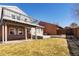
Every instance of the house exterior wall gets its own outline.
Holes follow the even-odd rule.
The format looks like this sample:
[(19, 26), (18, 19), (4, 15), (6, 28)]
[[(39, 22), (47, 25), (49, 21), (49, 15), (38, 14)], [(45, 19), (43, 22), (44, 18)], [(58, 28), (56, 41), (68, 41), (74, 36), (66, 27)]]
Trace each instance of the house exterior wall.
[(79, 39), (79, 27), (75, 28), (71, 28), (65, 29), (66, 36), (67, 35), (73, 35), (74, 37)]
[(0, 42), (2, 39), (1, 40), (2, 37), (2, 26), (0, 26)]
[[(25, 28), (24, 28), (20, 26), (17, 26), (9, 25), (7, 26), (7, 30), (8, 34), (7, 32), (8, 38), (8, 40), (17, 40), (15, 39), (19, 40), (22, 39), (20, 40), (25, 39)], [(15, 34), (10, 34), (10, 29), (15, 29)], [(19, 29), (22, 30), (22, 34), (19, 34)]]
[[(15, 22), (9, 21), (2, 21), (4, 22), (3, 26), (4, 25), (6, 24), (7, 28), (7, 40), (21, 40), (19, 39), (23, 40), (21, 39), (26, 39), (25, 36), (26, 33), (27, 35), (27, 31), (25, 34), (25, 29), (27, 26), (26, 25)], [(2, 32), (1, 34), (2, 30), (2, 25), (0, 28), (0, 36), (2, 37)], [(12, 31), (16, 33), (15, 34), (11, 34)], [(2, 38), (0, 39), (2, 40)], [(21, 35), (21, 33), (22, 33), (22, 34)], [(27, 37), (27, 36), (26, 35), (26, 37)]]
[[(10, 40), (18, 40), (22, 39), (20, 40), (25, 39), (25, 28), (27, 28), (27, 33), (26, 32), (27, 36), (28, 36), (27, 38), (27, 40), (29, 36), (29, 40), (30, 38), (31, 40), (31, 34), (34, 36), (35, 39), (35, 33), (36, 31), (36, 35), (42, 38), (43, 34), (43, 29), (38, 27), (37, 28), (32, 26), (30, 27), (29, 25), (18, 23), (19, 22), (8, 21), (4, 19), (3, 23), (4, 21), (4, 24), (8, 25), (7, 26), (7, 38), (8, 42)], [(15, 29), (15, 35), (13, 34), (14, 35), (10, 35), (10, 29)], [(22, 29), (22, 33), (24, 33), (22, 35), (18, 35), (18, 29)], [(32, 30), (28, 29), (29, 28), (28, 27), (33, 29), (30, 29)], [(30, 33), (28, 33), (28, 30), (29, 30), (29, 31)], [(1, 27), (2, 27), (2, 26), (1, 25)], [(36, 28), (36, 29), (35, 30), (35, 28)], [(1, 35), (2, 35), (2, 34), (1, 33)]]
[(60, 35), (65, 34), (65, 30), (63, 29), (58, 29), (57, 31), (57, 35)]
[(74, 30), (74, 36), (79, 39), (79, 27), (77, 28), (72, 29)]
[(40, 25), (44, 27), (44, 33), (43, 31), (44, 35), (54, 35), (63, 34), (63, 30), (62, 32), (63, 29), (62, 29), (57, 26), (56, 25), (45, 22), (39, 22), (39, 26)]
[(39, 25), (44, 26), (44, 34), (47, 35), (53, 35), (57, 34), (57, 30), (56, 32), (57, 28), (55, 26), (47, 23), (42, 22), (44, 23), (40, 22)]
[[(27, 16), (14, 12), (11, 11), (5, 8), (4, 7), (3, 14), (3, 19), (5, 19), (18, 22), (24, 23), (27, 24), (25, 23), (30, 23), (31, 25), (32, 19)], [(43, 35), (43, 31), (42, 28), (37, 28), (37, 34), (38, 36), (42, 36)], [(12, 18), (12, 15), (15, 15), (15, 19)], [(17, 18), (19, 15), (20, 19), (18, 20)], [(31, 33), (34, 35), (36, 34), (32, 33), (32, 32), (36, 30), (33, 30)]]
[[(29, 24), (31, 21), (31, 19), (27, 16), (14, 12), (12, 12), (12, 11), (5, 8), (3, 10), (3, 18), (9, 20), (18, 21), (26, 23), (28, 22)], [(15, 19), (12, 18), (12, 15), (16, 16), (15, 17)], [(18, 19), (19, 16), (20, 19)]]
[[(15, 11), (15, 10), (11, 10), (8, 8), (7, 7), (3, 7), (3, 15), (2, 15), (2, 19), (1, 19), (2, 7), (0, 7), (0, 20), (2, 20), (4, 22), (0, 24), (3, 24), (4, 25), (4, 27), (1, 26), (0, 28), (0, 37), (2, 41), (2, 39), (5, 40), (5, 38), (4, 37), (6, 37), (6, 40), (16, 40), (16, 39), (19, 39), (20, 40), (20, 39), (25, 39), (26, 38), (25, 35), (28, 35), (28, 33), (24, 33), (27, 32), (27, 29), (26, 28), (30, 26), (35, 28), (35, 27), (38, 27), (37, 29), (32, 29), (31, 32), (30, 32), (31, 34), (35, 35), (35, 32), (36, 32), (37, 36), (42, 36), (43, 35), (43, 30), (42, 27), (37, 26), (37, 24), (35, 24), (34, 25), (32, 24), (32, 18), (30, 18), (28, 15), (22, 14)], [(20, 32), (18, 29), (22, 29), (23, 34), (20, 35), (18, 34), (18, 31)], [(13, 31), (17, 32), (15, 34), (9, 34), (14, 32), (10, 32), (10, 28)], [(7, 29), (7, 31), (5, 31), (5, 33), (2, 32), (2, 29), (6, 28)], [(3, 33), (3, 36), (2, 36), (2, 33)], [(16, 7), (15, 9), (17, 9)], [(5, 33), (7, 33), (7, 35)], [(11, 8), (13, 8), (11, 7)], [(6, 24), (6, 26), (5, 25)], [(13, 29), (15, 29), (13, 30)], [(2, 33), (1, 32), (2, 32)]]
[[(43, 29), (42, 28), (38, 28), (32, 27), (31, 30), (31, 34), (33, 35), (37, 34), (37, 36), (43, 36)], [(36, 32), (36, 33), (35, 34), (35, 32)]]
[(65, 28), (65, 34), (68, 35), (74, 35), (74, 29), (69, 27), (70, 28)]
[(2, 8), (0, 8), (0, 19), (1, 21), (1, 16)]
[(76, 36), (79, 40), (79, 28), (77, 28), (75, 32), (76, 34)]

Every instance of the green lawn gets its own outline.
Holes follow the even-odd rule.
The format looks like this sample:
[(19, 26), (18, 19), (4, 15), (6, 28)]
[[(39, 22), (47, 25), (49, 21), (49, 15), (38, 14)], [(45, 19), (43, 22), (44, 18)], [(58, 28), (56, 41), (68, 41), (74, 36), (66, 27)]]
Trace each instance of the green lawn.
[(0, 45), (0, 55), (6, 56), (10, 55), (8, 56), (62, 56), (69, 55), (69, 53), (66, 40), (61, 38), (49, 38), (51, 39), (39, 40), (30, 41), (18, 43), (13, 44), (13, 43), (8, 44)]

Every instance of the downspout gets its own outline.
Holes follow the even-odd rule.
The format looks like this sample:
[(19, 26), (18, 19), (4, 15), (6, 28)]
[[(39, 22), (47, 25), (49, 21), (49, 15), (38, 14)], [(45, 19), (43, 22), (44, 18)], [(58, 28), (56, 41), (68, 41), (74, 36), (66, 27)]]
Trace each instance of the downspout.
[[(2, 27), (2, 29), (4, 29), (4, 28), (3, 24), (4, 26), (3, 21), (3, 6), (1, 12), (1, 17), (0, 24)], [(5, 30), (2, 31), (2, 42), (4, 45), (5, 36), (5, 32), (4, 34)]]
[(2, 6), (1, 17), (1, 19), (0, 22), (1, 20), (0, 25), (4, 24), (3, 23), (3, 8)]

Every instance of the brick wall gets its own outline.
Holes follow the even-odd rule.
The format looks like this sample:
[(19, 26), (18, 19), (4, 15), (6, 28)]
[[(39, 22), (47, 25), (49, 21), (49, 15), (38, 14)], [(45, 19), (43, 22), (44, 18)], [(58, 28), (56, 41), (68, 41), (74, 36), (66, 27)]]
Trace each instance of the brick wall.
[(74, 36), (79, 39), (79, 27), (72, 30), (74, 30)]
[(52, 24), (45, 22), (39, 22), (39, 26), (40, 25), (44, 27), (44, 34), (51, 35), (63, 34), (62, 33), (62, 29), (60, 30), (57, 29), (61, 29), (59, 27), (53, 24)]

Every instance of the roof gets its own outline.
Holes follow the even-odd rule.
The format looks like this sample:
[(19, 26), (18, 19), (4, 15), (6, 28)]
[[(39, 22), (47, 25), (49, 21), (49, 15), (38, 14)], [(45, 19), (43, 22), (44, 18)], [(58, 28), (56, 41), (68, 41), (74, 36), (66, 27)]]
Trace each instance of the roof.
[[(52, 24), (47, 22), (43, 22), (43, 21), (41, 21), (39, 22), (39, 25), (41, 25), (41, 26), (45, 24), (49, 24), (49, 25), (56, 26), (58, 28), (64, 29), (61, 27), (55, 24)], [(41, 24), (43, 24), (41, 25)]]
[[(22, 11), (19, 7), (15, 6), (2, 5), (0, 5), (0, 8), (4, 7), (5, 8), (13, 11), (21, 14), (29, 17), (26, 13)], [(15, 20), (10, 20), (13, 21), (14, 21), (26, 24), (39, 27), (43, 28), (43, 26), (39, 26), (41, 25), (31, 23), (19, 21)], [(4, 17), (4, 19), (8, 19), (9, 21), (9, 19)]]
[(28, 16), (28, 15), (16, 6), (12, 6), (4, 5), (0, 5), (0, 7), (4, 7), (10, 10), (13, 10), (14, 11), (22, 14)]
[[(32, 26), (41, 27), (39, 28), (44, 28), (44, 27), (39, 25), (39, 24), (30, 23), (22, 21), (15, 20), (11, 20), (11, 21), (15, 21), (19, 23), (27, 24)], [(10, 18), (5, 18), (4, 16), (5, 21), (6, 19), (10, 21)]]

